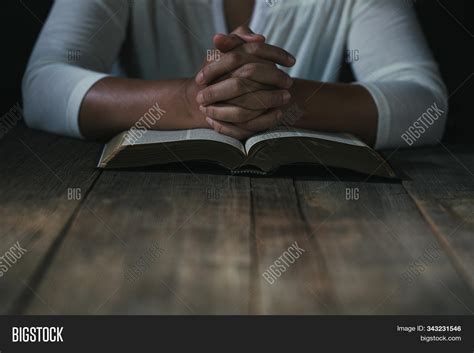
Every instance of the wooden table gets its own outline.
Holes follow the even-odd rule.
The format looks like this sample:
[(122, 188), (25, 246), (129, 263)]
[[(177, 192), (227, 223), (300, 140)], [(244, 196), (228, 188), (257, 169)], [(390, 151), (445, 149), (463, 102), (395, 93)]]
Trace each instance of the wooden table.
[[(101, 145), (36, 132), (19, 125), (0, 140), (0, 213), (1, 255), (17, 242), (28, 251), (0, 277), (0, 300), (2, 313), (47, 314), (427, 314), (472, 314), (474, 310), (474, 146), (448, 146), (387, 152), (386, 156), (404, 180), (394, 182), (323, 169), (300, 177), (284, 175), (268, 178), (233, 177), (187, 170), (188, 165), (176, 170), (151, 169), (120, 171), (102, 171), (95, 169)], [(261, 276), (295, 241), (305, 252), (271, 284)]]

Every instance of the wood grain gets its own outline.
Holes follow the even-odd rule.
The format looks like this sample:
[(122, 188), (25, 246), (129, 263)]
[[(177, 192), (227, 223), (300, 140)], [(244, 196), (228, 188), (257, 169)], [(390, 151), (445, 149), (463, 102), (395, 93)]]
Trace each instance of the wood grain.
[[(100, 146), (35, 132), (20, 126), (0, 142), (0, 224), (3, 254), (18, 240), (28, 252), (0, 278), (0, 295), (3, 313), (52, 314), (415, 314), (472, 314), (474, 306), (472, 281), (473, 187), (474, 151), (471, 147), (440, 148), (395, 153), (391, 163), (408, 176), (400, 183), (373, 179), (363, 182), (344, 174), (303, 177), (249, 178), (191, 172), (190, 166), (183, 166), (182, 171), (154, 169), (97, 172), (95, 166)], [(264, 275), (294, 245), (303, 250), (299, 257), (269, 282)], [(80, 188), (81, 200), (68, 200), (67, 188)]]
[(32, 289), (41, 278), (43, 272), (67, 228), (69, 222), (80, 205), (81, 199), (68, 199), (68, 188), (77, 188), (82, 196), (86, 195), (98, 174), (95, 166), (100, 145), (55, 136), (30, 130), (20, 124), (0, 141), (0, 235), (1, 239), (0, 254), (4, 255), (17, 241), (26, 251), (18, 261), (10, 266), (0, 279), (0, 313), (16, 313), (30, 297), (35, 295)]
[(474, 291), (474, 153), (474, 146), (447, 146), (443, 145), (435, 148), (399, 152), (394, 155), (392, 163), (406, 175), (403, 185), (411, 196), (436, 235), (440, 243), (449, 255), (453, 263)]
[[(257, 271), (254, 275), (253, 295), (257, 298), (251, 313), (258, 314), (303, 314), (330, 313), (334, 305), (334, 299), (331, 279), (327, 275), (327, 269), (323, 258), (318, 255), (317, 249), (311, 250), (308, 229), (299, 212), (297, 195), (291, 178), (284, 179), (252, 179), (252, 195), (254, 220), (253, 235), (255, 240)], [(288, 248), (294, 243), (305, 251), (293, 263), (280, 261), (276, 263)], [(279, 277), (271, 276), (268, 281), (263, 273), (270, 273), (278, 264), (282, 273)], [(324, 289), (316, 296), (310, 295), (314, 286)]]
[[(318, 260), (319, 271), (325, 276), (313, 280), (309, 277), (304, 282), (312, 284), (310, 294), (314, 299), (325, 303), (326, 312), (350, 314), (441, 314), (472, 313), (474, 306), (474, 298), (463, 280), (459, 277), (410, 197), (400, 184), (383, 182), (322, 181), (303, 180), (295, 182), (302, 215), (309, 228), (309, 254)], [(351, 195), (358, 195), (358, 199), (347, 199), (347, 192)]]
[(214, 175), (195, 175), (187, 173), (166, 173), (146, 171), (105, 171), (87, 199), (66, 237), (48, 271), (37, 290), (41, 300), (33, 300), (26, 309), (27, 313), (41, 314), (47, 312), (44, 302), (58, 313), (107, 314), (231, 314), (247, 313), (249, 305), (249, 282), (251, 266), (249, 236), (250, 214), (249, 179)]

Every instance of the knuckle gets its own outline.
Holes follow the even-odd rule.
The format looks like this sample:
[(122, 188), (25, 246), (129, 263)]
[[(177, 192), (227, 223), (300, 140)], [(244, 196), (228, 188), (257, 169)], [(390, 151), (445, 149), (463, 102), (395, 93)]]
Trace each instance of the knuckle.
[(207, 106), (204, 106), (200, 107), (200, 109), (203, 114), (207, 116), (209, 116), (209, 107)]
[(256, 65), (252, 63), (251, 63), (243, 66), (242, 69), (241, 76), (248, 79), (254, 77), (257, 70)]
[(247, 53), (252, 54), (254, 55), (260, 53), (261, 43), (247, 43), (246, 45), (246, 49)]
[(209, 65), (206, 65), (203, 69), (202, 67), (201, 73), (204, 80), (206, 80), (209, 75), (210, 68)]
[(207, 106), (206, 108), (205, 106), (205, 114), (210, 117), (212, 118), (216, 118), (216, 112), (215, 108), (211, 106)]
[(207, 102), (211, 102), (214, 97), (214, 91), (213, 93), (212, 89), (208, 88), (203, 93), (203, 97), (206, 103)]
[(230, 53), (229, 54), (229, 62), (231, 66), (239, 65), (241, 63), (242, 59), (242, 54), (238, 52), (234, 51)]

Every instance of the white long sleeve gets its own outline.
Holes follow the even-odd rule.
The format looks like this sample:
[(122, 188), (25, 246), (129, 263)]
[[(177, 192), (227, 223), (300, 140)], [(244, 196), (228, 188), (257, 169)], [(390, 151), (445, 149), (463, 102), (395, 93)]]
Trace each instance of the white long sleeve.
[(426, 131), (417, 138), (409, 133), (413, 138), (408, 140), (413, 146), (437, 143), (443, 135), (448, 108), (447, 93), (436, 64), (427, 46), (414, 12), (410, 7), (410, 1), (379, 1), (364, 1), (354, 13), (348, 39), (348, 50), (358, 50), (359, 59), (353, 62), (353, 68), (358, 82), (369, 90), (376, 103), (379, 115), (376, 148), (408, 146), (402, 136), (409, 130), (413, 131), (413, 124), (425, 113), (437, 118), (434, 123), (426, 127)]
[[(31, 127), (69, 136), (81, 137), (78, 122), (79, 110), (85, 95), (94, 83), (112, 72), (112, 68), (120, 67), (123, 74), (139, 79), (164, 79), (190, 77), (196, 72), (212, 43), (213, 34), (226, 31), (222, 0), (56, 0), (53, 8), (35, 47), (23, 80), (24, 113), (27, 124)], [(434, 105), (442, 114), (415, 139), (413, 145), (434, 144), (443, 134), (447, 113), (447, 94), (436, 65), (417, 22), (414, 11), (406, 0), (304, 0), (280, 1), (271, 6), (264, 0), (257, 0), (250, 26), (254, 31), (266, 35), (268, 42), (284, 48), (296, 56), (297, 64), (287, 71), (294, 77), (334, 83), (346, 52), (357, 53), (357, 59), (352, 62), (357, 83), (367, 88), (376, 103), (379, 117), (376, 144), (377, 149), (409, 146), (403, 136), (407, 130), (413, 131), (418, 119)], [(77, 60), (70, 60), (75, 53), (79, 54)]]
[(81, 137), (78, 122), (79, 110), (84, 97), (90, 88), (109, 73), (116, 59), (125, 36), (129, 10), (126, 0), (95, 1), (91, 0), (56, 0), (37, 42), (29, 62), (23, 81), (24, 114), (27, 124), (31, 127), (54, 133), (77, 137)]

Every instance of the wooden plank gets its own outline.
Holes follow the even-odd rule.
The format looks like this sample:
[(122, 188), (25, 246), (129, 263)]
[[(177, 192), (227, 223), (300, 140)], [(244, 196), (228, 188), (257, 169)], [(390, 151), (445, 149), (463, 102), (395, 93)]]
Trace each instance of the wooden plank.
[[(311, 245), (308, 239), (308, 229), (299, 212), (297, 199), (292, 179), (260, 179), (252, 179), (252, 197), (254, 217), (253, 232), (257, 256), (257, 271), (254, 275), (253, 286), (253, 294), (256, 299), (251, 312), (255, 314), (310, 314), (330, 312), (329, 304), (333, 304), (332, 284), (327, 277), (327, 269), (316, 251), (310, 251)], [(324, 283), (324, 289), (318, 297), (310, 295), (312, 283)], [(293, 250), (299, 248), (303, 250), (296, 261), (298, 254)], [(284, 256), (289, 247), (293, 252)]]
[[(335, 303), (331, 311), (335, 313), (356, 314), (451, 314), (472, 313), (474, 308), (474, 298), (472, 293), (454, 269), (445, 253), (436, 241), (428, 225), (420, 215), (416, 206), (400, 184), (375, 180), (367, 183), (349, 181), (331, 182), (297, 181), (296, 186), (303, 215), (311, 230), (311, 244), (324, 265)], [(315, 295), (327, 292), (326, 283), (316, 281), (312, 284)]]
[[(323, 176), (309, 180), (297, 180), (294, 187), (291, 179), (252, 179), (252, 197), (255, 216), (254, 232), (257, 251), (257, 272), (254, 287), (259, 299), (254, 308), (254, 313), (275, 314), (440, 314), (470, 313), (474, 307), (472, 294), (458, 275), (443, 252), (437, 244), (430, 229), (417, 210), (415, 205), (400, 184), (376, 181), (367, 183), (347, 181), (325, 181), (334, 177)], [(305, 251), (291, 264), (271, 283), (265, 279), (264, 274), (295, 241)], [(359, 201), (346, 200), (346, 189), (359, 193)]]
[[(85, 197), (98, 175), (95, 166), (100, 148), (97, 144), (59, 137), (27, 129), (22, 123), (0, 140), (0, 234), (1, 240), (0, 253), (3, 257), (16, 242), (27, 251), (14, 263), (2, 258), (4, 267), (0, 279), (0, 313), (16, 313), (27, 298), (34, 295), (32, 289), (40, 279), (44, 270), (54, 253), (56, 247), (62, 240), (62, 234), (81, 203), (77, 196)], [(76, 189), (76, 199), (71, 199), (68, 189)]]
[(48, 307), (61, 314), (239, 314), (248, 312), (249, 302), (251, 261), (249, 249), (250, 203), (249, 179), (214, 175), (195, 175), (187, 173), (169, 173), (146, 171), (105, 171), (87, 199), (65, 238), (38, 289), (38, 298), (34, 298), (25, 310), (29, 314), (42, 314), (48, 312)]
[(415, 202), (436, 235), (440, 243), (449, 255), (454, 265), (474, 291), (474, 150), (474, 146), (446, 146), (442, 145), (434, 148), (400, 151), (396, 153), (392, 159), (394, 165), (405, 173), (406, 177), (402, 183)]

